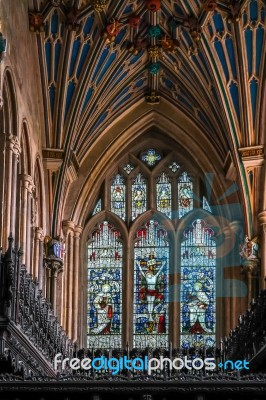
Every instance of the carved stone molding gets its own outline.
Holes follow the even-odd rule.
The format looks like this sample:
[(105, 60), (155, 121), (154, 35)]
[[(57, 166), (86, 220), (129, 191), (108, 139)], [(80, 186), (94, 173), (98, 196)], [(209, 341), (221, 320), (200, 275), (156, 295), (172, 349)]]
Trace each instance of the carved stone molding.
[(248, 275), (254, 276), (255, 277), (259, 276), (260, 270), (260, 260), (258, 259), (247, 259), (243, 261), (242, 269), (242, 273)]

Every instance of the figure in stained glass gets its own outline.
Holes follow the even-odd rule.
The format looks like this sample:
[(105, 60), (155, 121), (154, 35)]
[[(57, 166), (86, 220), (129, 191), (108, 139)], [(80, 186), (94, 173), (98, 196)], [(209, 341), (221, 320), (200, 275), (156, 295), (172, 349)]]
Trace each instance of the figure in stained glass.
[[(163, 294), (159, 293), (162, 285), (162, 280), (159, 278), (165, 265), (166, 265), (166, 261), (158, 261), (155, 259), (153, 254), (150, 254), (148, 262), (144, 259), (136, 260), (136, 263), (139, 268), (141, 274), (144, 279), (144, 283), (140, 289), (140, 296), (143, 300), (147, 301), (147, 306), (149, 318), (149, 322), (154, 321), (153, 312), (155, 300), (163, 300)], [(142, 267), (142, 266), (146, 267), (145, 272)], [(160, 267), (158, 268), (156, 273), (156, 271), (156, 267)]]
[(141, 174), (138, 174), (132, 185), (132, 220), (133, 220), (144, 212), (146, 211), (146, 182), (142, 176)]
[(111, 188), (111, 210), (121, 218), (125, 221), (125, 187), (124, 180), (121, 175), (117, 174), (114, 180), (113, 181)]
[(169, 248), (166, 239), (167, 234), (165, 230), (160, 227), (158, 221), (150, 220), (144, 227), (137, 232), (137, 240), (135, 244), (134, 301), (134, 343), (140, 347), (153, 346), (159, 345), (166, 346), (167, 342), (168, 324), (168, 289)]
[(183, 172), (179, 179), (178, 180), (178, 192), (179, 214), (179, 218), (183, 217), (188, 212), (193, 209), (193, 186), (192, 182), (187, 173), (188, 172)]
[(183, 232), (186, 239), (181, 246), (181, 346), (184, 348), (191, 346), (202, 347), (215, 343), (215, 307), (216, 249), (213, 237), (214, 233), (212, 229), (208, 228), (203, 220), (197, 219), (192, 223), (192, 227), (188, 228)]
[(122, 312), (121, 308), (122, 278), (122, 244), (120, 238), (120, 232), (105, 220), (93, 233), (88, 248), (88, 321), (88, 347), (98, 347), (107, 348), (111, 346), (116, 347), (121, 345), (121, 320)]
[(156, 187), (157, 187), (157, 209), (161, 212), (168, 216), (170, 219), (171, 217), (171, 212), (172, 214), (171, 205), (172, 200), (171, 197), (171, 184), (169, 180), (169, 177), (164, 173), (163, 173), (158, 180)]

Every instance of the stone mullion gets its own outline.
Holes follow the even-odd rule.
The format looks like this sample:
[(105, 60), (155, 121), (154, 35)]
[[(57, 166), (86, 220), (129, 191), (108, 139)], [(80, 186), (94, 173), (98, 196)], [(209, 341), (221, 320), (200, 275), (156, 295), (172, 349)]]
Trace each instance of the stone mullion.
[(74, 243), (73, 266), (73, 290), (72, 313), (73, 316), (72, 321), (72, 339), (74, 342), (77, 341), (78, 337), (78, 318), (79, 312), (78, 308), (80, 295), (79, 287), (80, 279), (79, 281), (79, 276), (80, 262), (79, 264), (80, 256), (80, 236), (82, 232), (82, 227), (78, 226), (76, 226), (74, 232)]

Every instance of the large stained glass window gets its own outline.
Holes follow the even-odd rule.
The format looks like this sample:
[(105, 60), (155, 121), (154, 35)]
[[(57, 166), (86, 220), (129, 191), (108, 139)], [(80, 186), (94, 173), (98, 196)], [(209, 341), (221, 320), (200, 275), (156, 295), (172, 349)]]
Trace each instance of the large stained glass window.
[(147, 207), (147, 199), (146, 201), (147, 191), (146, 182), (145, 180), (140, 173), (139, 173), (135, 179), (134, 180), (132, 186), (132, 220), (133, 220), (146, 211)]
[(165, 173), (162, 173), (162, 174), (158, 180), (156, 185), (157, 189), (157, 209), (168, 217), (171, 218), (172, 214), (172, 203), (171, 184), (169, 178)]
[(112, 348), (121, 346), (122, 289), (122, 260), (123, 252), (120, 232), (112, 225), (107, 221), (103, 221), (93, 232), (91, 236), (88, 248), (88, 324), (88, 335), (87, 346), (90, 348)]
[(179, 218), (181, 218), (186, 214), (193, 209), (193, 184), (191, 178), (189, 177), (187, 172), (183, 172), (180, 176), (178, 180), (178, 202)]
[(126, 200), (125, 195), (126, 197), (126, 187), (124, 182), (124, 178), (119, 174), (117, 174), (111, 185), (111, 211), (118, 215), (121, 219), (125, 220), (125, 210)]
[(167, 233), (159, 224), (156, 220), (150, 220), (144, 227), (138, 230), (135, 244), (134, 265), (134, 319), (133, 317), (134, 329), (133, 346), (142, 348), (147, 347), (168, 347), (168, 328), (169, 324), (168, 320), (169, 260), (169, 248), (167, 238)]
[(181, 343), (181, 347), (185, 348), (192, 347), (200, 347), (204, 346), (209, 347), (215, 345), (215, 329), (216, 303), (215, 299), (216, 293), (215, 287), (216, 267), (216, 245), (213, 238), (214, 234), (213, 230), (207, 227), (203, 220), (198, 219), (193, 222), (191, 227), (187, 228), (184, 232), (184, 240), (181, 245)]

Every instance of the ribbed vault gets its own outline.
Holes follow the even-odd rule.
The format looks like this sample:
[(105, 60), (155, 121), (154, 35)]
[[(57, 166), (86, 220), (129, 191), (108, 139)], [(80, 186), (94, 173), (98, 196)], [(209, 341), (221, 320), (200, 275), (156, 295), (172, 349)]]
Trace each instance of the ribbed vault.
[[(59, 228), (57, 223), (62, 215), (69, 216), (76, 211), (63, 210), (64, 198), (68, 190), (65, 186), (66, 173), (74, 153), (80, 168), (78, 181), (72, 184), (70, 195), (73, 187), (76, 193), (82, 193), (83, 182), (87, 180), (85, 170), (90, 174), (91, 159), (96, 160), (93, 152), (103, 133), (108, 137), (109, 127), (119, 121), (125, 127), (129, 113), (137, 106), (153, 110), (154, 115), (166, 115), (163, 110), (165, 102), (171, 103), (174, 114), (184, 117), (183, 132), (187, 132), (188, 120), (193, 126), (190, 139), (197, 146), (196, 131), (201, 131), (205, 135), (200, 140), (210, 145), (213, 154), (217, 154), (219, 166), (223, 162), (230, 149), (242, 188), (243, 205), (250, 208), (243, 196), (247, 190), (246, 178), (238, 154), (238, 148), (263, 144), (262, 106), (265, 93), (265, 15), (264, 0), (238, 1), (161, 0), (161, 10), (155, 13), (147, 10), (146, 1), (140, 0), (99, 1), (79, 0), (30, 0), (30, 29), (37, 33), (41, 69), (43, 78), (43, 91), (46, 125), (45, 148), (64, 149), (63, 163), (54, 189), (53, 228), (55, 234)], [(151, 26), (160, 28), (162, 38), (174, 40), (172, 48), (164, 49), (162, 41), (155, 41), (149, 30)], [(156, 74), (151, 69), (150, 47), (160, 43), (158, 57), (159, 69)], [(146, 104), (145, 99), (154, 94), (160, 98), (160, 104)], [(119, 24), (119, 28), (110, 40), (107, 29), (114, 23)], [(138, 27), (134, 27), (131, 22), (133, 17), (139, 17)], [(138, 48), (140, 38), (145, 42)], [(184, 142), (189, 138), (183, 137)]]

